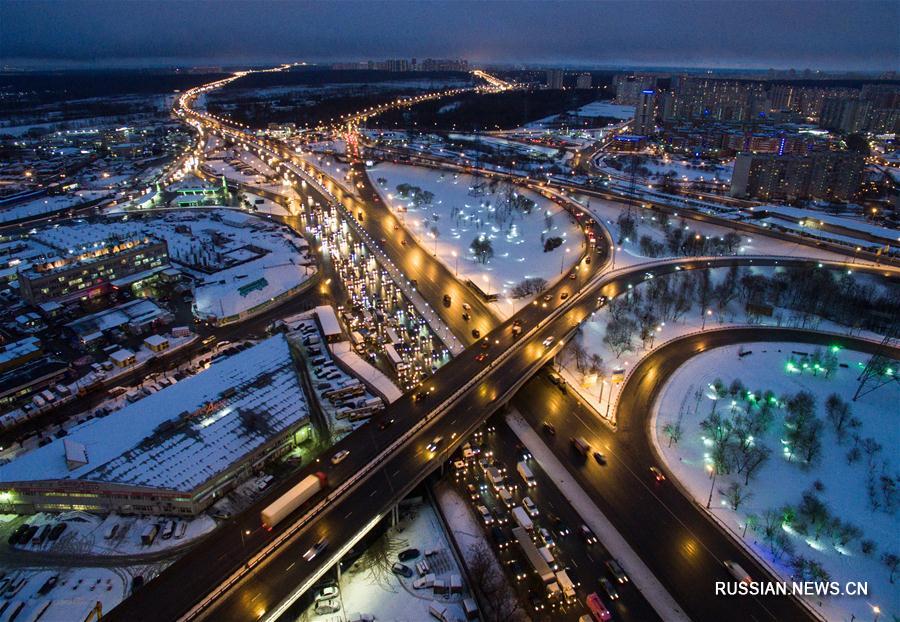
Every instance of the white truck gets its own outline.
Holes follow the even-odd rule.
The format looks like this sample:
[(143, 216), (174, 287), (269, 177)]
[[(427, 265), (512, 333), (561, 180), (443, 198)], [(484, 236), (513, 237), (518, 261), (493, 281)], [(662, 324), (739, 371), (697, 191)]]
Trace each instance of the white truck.
[(305, 478), (268, 506), (261, 511), (261, 519), (263, 527), (270, 531), (277, 524), (326, 486), (327, 481), (325, 473), (319, 472)]
[(536, 481), (534, 477), (533, 473), (524, 460), (517, 463), (517, 470), (519, 474), (525, 482), (526, 486), (531, 487), (536, 486)]
[(494, 467), (488, 467), (485, 472), (488, 480), (491, 484), (495, 491), (497, 491), (504, 486), (504, 477), (498, 468)]
[(512, 512), (514, 519), (519, 526), (528, 531), (532, 531), (534, 527), (533, 523), (525, 510), (521, 506), (517, 506), (512, 509)]
[(565, 570), (561, 570), (556, 573), (557, 584), (558, 583), (562, 591), (564, 597), (567, 602), (573, 602), (576, 598), (575, 585), (568, 576)]

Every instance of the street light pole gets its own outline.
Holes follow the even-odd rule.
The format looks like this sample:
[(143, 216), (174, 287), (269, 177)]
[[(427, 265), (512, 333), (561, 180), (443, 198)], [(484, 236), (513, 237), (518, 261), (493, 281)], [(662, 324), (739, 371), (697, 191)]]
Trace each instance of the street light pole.
[(707, 509), (710, 509), (712, 497), (717, 475), (717, 470), (713, 464), (710, 468), (712, 480), (708, 500), (706, 506)]

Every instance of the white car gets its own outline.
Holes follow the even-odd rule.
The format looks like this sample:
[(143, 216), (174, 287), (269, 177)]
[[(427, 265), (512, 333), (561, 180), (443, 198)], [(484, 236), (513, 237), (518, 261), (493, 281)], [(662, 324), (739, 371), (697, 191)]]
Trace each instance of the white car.
[(334, 466), (341, 462), (349, 455), (350, 451), (345, 449), (338, 452), (331, 458), (331, 462)]
[(322, 588), (316, 596), (315, 599), (316, 601), (329, 600), (333, 598), (337, 598), (339, 594), (339, 590), (337, 586), (333, 585), (329, 585)]
[(522, 502), (525, 509), (531, 517), (535, 517), (539, 515), (539, 511), (536, 505), (528, 496), (523, 498)]
[(553, 342), (555, 337), (551, 336), (543, 340), (542, 344), (545, 348), (550, 346)]
[(327, 547), (327, 540), (320, 540), (308, 550), (304, 553), (303, 558), (305, 561), (310, 562)]
[(476, 509), (477, 509), (485, 525), (491, 525), (494, 521), (493, 517), (487, 508), (483, 505), (478, 505)]

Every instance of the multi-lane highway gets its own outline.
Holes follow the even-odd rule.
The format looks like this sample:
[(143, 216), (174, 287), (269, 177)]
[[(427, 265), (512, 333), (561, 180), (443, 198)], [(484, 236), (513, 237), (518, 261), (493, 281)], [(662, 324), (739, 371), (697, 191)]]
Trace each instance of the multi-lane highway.
[[(663, 466), (650, 441), (650, 417), (657, 395), (673, 372), (693, 356), (716, 347), (747, 342), (794, 342), (836, 345), (868, 353), (885, 350), (881, 345), (866, 340), (795, 329), (736, 328), (707, 331), (669, 342), (652, 351), (638, 363), (621, 392), (617, 408), (618, 424), (616, 432), (609, 429), (570, 395), (562, 392), (542, 374), (521, 389), (513, 402), (533, 428), (540, 430), (544, 420), (555, 425), (556, 437), (545, 436), (545, 441), (669, 592), (673, 594), (692, 620), (798, 620), (808, 617), (795, 600), (786, 598), (742, 599), (738, 610), (734, 599), (714, 598), (714, 581), (731, 580), (722, 562), (735, 559), (757, 579), (769, 574), (705, 516), (704, 511), (682, 493), (671, 481), (656, 482), (648, 467)], [(568, 438), (580, 436), (606, 455), (607, 464), (601, 467), (592, 460), (585, 460), (571, 448)], [(900, 357), (897, 349), (887, 349), (889, 356)]]
[[(719, 257), (659, 261), (579, 281), (580, 290), (564, 302), (558, 297), (563, 288), (572, 288), (566, 280), (550, 290), (552, 303), (527, 306), (515, 316), (523, 322), (524, 332), (518, 339), (511, 337), (511, 320), (494, 329), (483, 342), (487, 348), (469, 349), (437, 372), (419, 391), (402, 397), (364, 428), (340, 442), (333, 450), (350, 449), (350, 457), (328, 471), (329, 491), (280, 525), (271, 535), (258, 529), (257, 506), (214, 533), (147, 586), (110, 613), (110, 619), (133, 620), (177, 619), (183, 616), (220, 620), (274, 619), (284, 605), (333, 562), (334, 554), (438, 466), (453, 448), (521, 387), (558, 349), (566, 337), (596, 308), (599, 295), (610, 297), (645, 278), (645, 273), (735, 265), (816, 265), (817, 261), (786, 258)], [(330, 546), (311, 562), (304, 561), (302, 554), (323, 537)], [(637, 505), (651, 502), (649, 491), (623, 489), (623, 498), (634, 492)], [(803, 615), (791, 600), (778, 605), (790, 620)], [(427, 451), (424, 446), (438, 435), (444, 439), (436, 456)], [(730, 542), (721, 542), (732, 559), (742, 555)], [(763, 606), (752, 614), (760, 619), (774, 619)], [(300, 477), (327, 465), (324, 461), (304, 468)], [(476, 351), (488, 354), (486, 362), (475, 361)], [(695, 568), (689, 566), (678, 570), (690, 578)], [(291, 484), (287, 482), (282, 489), (274, 491), (262, 504)], [(390, 419), (395, 423), (381, 430), (381, 424)], [(601, 261), (594, 261), (590, 271), (600, 268)], [(723, 619), (710, 617), (702, 611), (699, 619)], [(284, 537), (277, 548), (271, 543)], [(664, 522), (666, 513), (655, 517)]]

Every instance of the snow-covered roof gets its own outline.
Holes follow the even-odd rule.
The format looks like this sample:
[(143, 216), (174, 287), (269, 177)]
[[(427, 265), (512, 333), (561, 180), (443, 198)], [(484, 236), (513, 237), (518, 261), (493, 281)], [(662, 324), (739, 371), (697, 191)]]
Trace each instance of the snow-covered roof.
[(153, 334), (144, 339), (144, 343), (145, 343), (149, 346), (157, 346), (164, 345), (168, 343), (168, 339), (162, 336), (155, 334)]
[(326, 337), (337, 336), (341, 335), (341, 329), (338, 320), (332, 307), (327, 305), (316, 306), (315, 311), (324, 334)]
[(383, 373), (353, 351), (349, 341), (341, 341), (330, 346), (332, 354), (352, 370), (353, 374), (367, 382), (390, 403), (395, 401), (402, 396), (402, 391)]
[(213, 364), (209, 369), (153, 394), (101, 419), (94, 419), (72, 430), (66, 440), (84, 445), (90, 463), (72, 470), (68, 468), (62, 439), (31, 451), (0, 467), (0, 482), (48, 481), (66, 479), (109, 482), (184, 491), (191, 491), (279, 433), (299, 423), (308, 416), (307, 402), (296, 375), (284, 335), (276, 335), (242, 352)]
[(860, 219), (844, 217), (825, 213), (820, 211), (805, 209), (782, 205), (765, 205), (753, 209), (760, 211), (816, 222), (820, 222), (856, 231), (884, 239), (887, 242), (894, 243), (900, 241), (900, 232), (892, 228), (871, 224)]
[(134, 353), (127, 349), (121, 349), (111, 353), (109, 356), (114, 362), (119, 363), (125, 363), (134, 358)]

